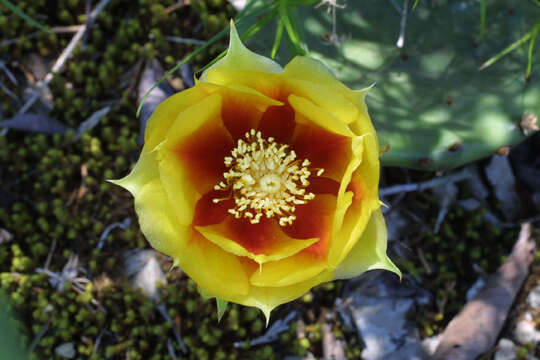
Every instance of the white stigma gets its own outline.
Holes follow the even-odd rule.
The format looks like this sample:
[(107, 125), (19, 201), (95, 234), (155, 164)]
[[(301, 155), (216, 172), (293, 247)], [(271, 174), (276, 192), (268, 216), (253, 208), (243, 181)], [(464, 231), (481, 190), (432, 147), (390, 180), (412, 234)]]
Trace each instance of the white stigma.
[[(252, 224), (259, 223), (263, 216), (270, 218), (277, 215), (281, 226), (290, 225), (297, 218), (294, 214), (297, 205), (305, 204), (316, 196), (312, 192), (306, 193), (311, 173), (309, 169), (310, 161), (297, 159), (294, 151), (289, 149), (289, 145), (276, 143), (272, 137), (263, 140), (261, 132), (253, 130), (245, 134), (245, 140), (239, 139), (230, 156), (225, 157), (224, 162), (229, 170), (223, 174), (225, 180), (214, 186), (214, 190), (231, 190), (231, 196), (223, 199), (213, 199), (214, 204), (232, 197), (235, 203), (235, 207), (227, 210), (238, 219), (243, 217), (249, 219)], [(324, 169), (316, 169), (318, 176), (322, 175)]]

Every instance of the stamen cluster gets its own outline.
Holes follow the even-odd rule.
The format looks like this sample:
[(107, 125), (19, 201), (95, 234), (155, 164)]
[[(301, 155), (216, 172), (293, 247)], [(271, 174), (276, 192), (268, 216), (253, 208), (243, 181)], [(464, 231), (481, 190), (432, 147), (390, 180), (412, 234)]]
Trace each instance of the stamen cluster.
[[(214, 186), (214, 190), (231, 190), (231, 196), (223, 199), (213, 199), (214, 203), (233, 197), (236, 206), (227, 211), (238, 219), (245, 217), (253, 224), (259, 223), (263, 216), (270, 218), (277, 215), (281, 226), (290, 225), (297, 218), (294, 214), (297, 205), (305, 204), (316, 196), (312, 192), (305, 192), (309, 184), (308, 179), (312, 173), (309, 168), (311, 161), (297, 159), (294, 150), (289, 150), (289, 145), (276, 143), (272, 137), (263, 140), (261, 132), (253, 130), (245, 134), (245, 140), (239, 139), (230, 156), (225, 157), (224, 161), (229, 170), (223, 174), (225, 180)], [(323, 173), (324, 169), (317, 169), (317, 177)]]

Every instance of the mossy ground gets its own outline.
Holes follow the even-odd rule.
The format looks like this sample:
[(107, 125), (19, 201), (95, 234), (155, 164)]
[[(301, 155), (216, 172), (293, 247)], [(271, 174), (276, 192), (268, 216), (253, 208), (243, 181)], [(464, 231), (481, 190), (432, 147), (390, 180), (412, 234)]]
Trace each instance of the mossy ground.
[[(18, 319), (18, 326), (24, 346), (32, 348), (31, 359), (61, 359), (53, 350), (65, 341), (74, 343), (78, 359), (172, 359), (167, 342), (170, 337), (174, 353), (181, 350), (170, 329), (176, 326), (190, 351), (189, 359), (279, 359), (287, 355), (322, 354), (321, 312), (332, 307), (343, 286), (343, 282), (321, 285), (301, 299), (277, 309), (272, 315), (273, 319), (283, 318), (290, 310), (298, 310), (305, 326), (300, 337), (295, 320), (274, 344), (235, 348), (232, 343), (257, 337), (265, 333), (265, 320), (259, 310), (232, 305), (218, 325), (214, 301), (202, 301), (193, 282), (177, 270), (167, 273), (168, 283), (160, 291), (174, 325), (164, 320), (153, 303), (121, 276), (123, 266), (119, 255), (123, 250), (149, 246), (138, 229), (131, 195), (104, 180), (123, 177), (138, 158), (139, 125), (136, 115), (136, 69), (141, 60), (156, 58), (167, 68), (194, 49), (193, 45), (168, 42), (163, 36), (207, 39), (222, 29), (234, 12), (225, 0), (196, 1), (176, 9), (174, 0), (112, 0), (59, 74), (55, 75), (49, 87), (53, 101), (50, 117), (75, 128), (96, 111), (110, 104), (112, 109), (99, 125), (74, 143), (71, 136), (49, 135), (11, 131), (0, 139), (0, 226), (14, 235), (12, 242), (0, 244), (0, 286), (8, 295)], [(423, 309), (417, 319), (425, 336), (439, 332), (464, 303), (466, 291), (474, 281), (473, 262), (489, 272), (497, 268), (515, 240), (516, 231), (506, 232), (484, 224), (480, 212), (472, 216), (458, 209), (450, 212), (438, 235), (427, 233), (412, 234), (411, 251), (421, 248), (433, 269), (429, 275), (416, 255), (397, 261), (403, 271), (419, 278), (444, 306), (438, 309)], [(0, 81), (21, 100), (17, 101), (0, 90), (0, 113), (5, 120), (14, 115), (22, 104), (23, 88), (35, 82), (25, 61), (34, 53), (46, 63), (52, 63), (69, 42), (72, 34), (41, 32), (0, 5), (0, 42), (17, 39), (9, 44), (0, 46), (0, 57), (13, 71), (19, 82), (15, 85), (0, 70)], [(33, 1), (15, 2), (27, 14), (49, 27), (75, 25), (84, 23), (86, 0)], [(71, 255), (77, 254), (91, 281), (78, 293), (69, 282), (62, 292), (51, 285), (47, 275), (35, 273), (36, 268), (44, 267), (54, 242), (56, 246), (49, 265), (50, 271), (60, 271)], [(361, 350), (355, 332), (344, 328), (338, 318), (333, 324), (335, 336), (346, 340), (348, 358), (359, 358)], [(434, 223), (435, 202), (420, 194), (408, 197), (410, 208)], [(95, 248), (106, 226), (130, 217), (133, 225), (128, 230), (112, 230), (101, 251)], [(224, 49), (225, 42), (221, 41), (196, 58), (192, 65), (196, 68), (205, 64)], [(45, 327), (46, 331), (37, 343), (32, 343)], [(166, 272), (171, 263), (163, 258), (163, 267)]]

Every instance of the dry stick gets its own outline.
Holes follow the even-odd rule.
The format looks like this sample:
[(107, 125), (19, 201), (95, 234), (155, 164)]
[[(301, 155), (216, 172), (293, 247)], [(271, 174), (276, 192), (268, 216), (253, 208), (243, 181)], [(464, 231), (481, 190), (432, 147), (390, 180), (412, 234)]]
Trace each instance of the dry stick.
[(336, 339), (333, 332), (332, 326), (326, 318), (327, 310), (323, 308), (321, 312), (321, 316), (319, 318), (319, 323), (322, 323), (322, 335), (323, 355), (323, 359), (342, 360), (346, 360), (344, 349), (344, 345), (342, 341)]
[(101, 0), (89, 16), (87, 23), (81, 26), (68, 45), (54, 64), (50, 72), (45, 77), (43, 81), (39, 83), (38, 88), (18, 112), (18, 114), (24, 114), (35, 102), (39, 97), (40, 92), (48, 85), (53, 78), (54, 74), (58, 72), (62, 69), (70, 55), (71, 55), (75, 48), (86, 32), (90, 24), (94, 22), (98, 15), (103, 10), (110, 0)]
[(404, 47), (406, 26), (407, 20), (408, 0), (404, 0), (404, 3), (402, 12), (402, 16), (400, 24), (400, 30), (399, 37), (396, 43), (397, 48), (401, 48)]
[(392, 186), (380, 189), (379, 194), (381, 197), (400, 193), (417, 191), (421, 191), (426, 189), (435, 187), (451, 182), (458, 182), (466, 179), (471, 176), (470, 171), (466, 168), (461, 171), (447, 176), (435, 178), (424, 182), (416, 183), (404, 184)]
[[(49, 30), (53, 33), (59, 34), (64, 33), (74, 33), (80, 30), (81, 26), (82, 25), (73, 25), (71, 26), (59, 26), (50, 28)], [(22, 39), (20, 36), (19, 38), (9, 39), (0, 42), (0, 46), (5, 46), (17, 43), (21, 41)], [(39, 34), (42, 32), (36, 32), (30, 34), (26, 36), (26, 39), (30, 39), (34, 38)]]
[(511, 254), (502, 266), (493, 274), (489, 276), (485, 286), (473, 299), (466, 304), (464, 308), (449, 324), (442, 335), (441, 341), (434, 355), (434, 359), (445, 360), (472, 360), (492, 349), (502, 328), (515, 297), (528, 274), (530, 266), (534, 258), (536, 242), (531, 237), (532, 232), (530, 223), (524, 223), (522, 227), (517, 241), (514, 246)]
[(34, 339), (30, 345), (28, 349), (28, 353), (32, 353), (32, 352), (39, 343), (47, 331), (50, 326), (56, 315), (57, 314), (53, 314), (41, 329), (39, 333)]

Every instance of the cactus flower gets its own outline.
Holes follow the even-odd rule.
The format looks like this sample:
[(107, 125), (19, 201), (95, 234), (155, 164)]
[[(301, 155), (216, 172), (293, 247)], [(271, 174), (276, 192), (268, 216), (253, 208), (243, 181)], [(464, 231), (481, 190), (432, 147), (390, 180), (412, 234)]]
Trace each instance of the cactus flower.
[(172, 257), (174, 261), (204, 292), (228, 301), (260, 308), (267, 317), (276, 306), (300, 297), (314, 286), (328, 281), (353, 277), (372, 269), (385, 269), (400, 274), (386, 254), (387, 234), (378, 193), (380, 168), (378, 138), (369, 117), (364, 99), (368, 89), (352, 90), (336, 79), (319, 61), (306, 57), (296, 57), (283, 68), (270, 59), (254, 53), (244, 47), (232, 23), (228, 54), (203, 73), (193, 88), (177, 93), (160, 104), (148, 121), (142, 153), (132, 172), (123, 179), (112, 181), (131, 192), (142, 231), (152, 247)]

